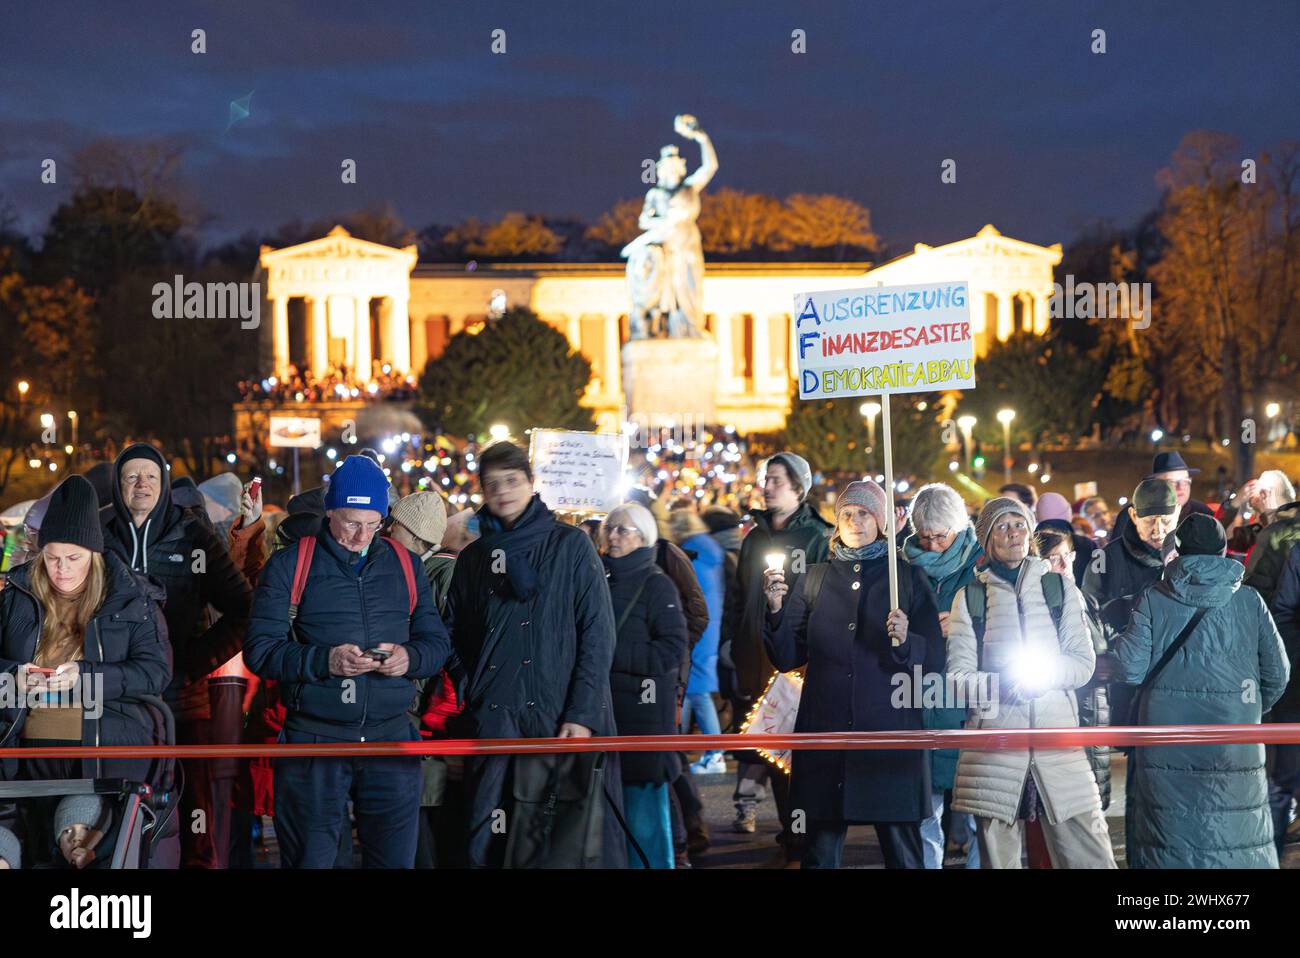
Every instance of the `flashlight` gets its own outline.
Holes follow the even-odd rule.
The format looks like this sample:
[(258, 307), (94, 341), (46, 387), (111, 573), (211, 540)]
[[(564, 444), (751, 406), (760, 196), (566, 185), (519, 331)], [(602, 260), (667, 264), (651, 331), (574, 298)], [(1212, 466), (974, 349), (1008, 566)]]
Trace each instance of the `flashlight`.
[(766, 554), (766, 560), (768, 569), (773, 572), (782, 572), (785, 559), (784, 553), (778, 552)]
[(1028, 648), (1020, 651), (1012, 666), (1011, 672), (1014, 683), (1019, 688), (1027, 690), (1045, 690), (1052, 676), (1054, 664), (1053, 656), (1037, 648)]

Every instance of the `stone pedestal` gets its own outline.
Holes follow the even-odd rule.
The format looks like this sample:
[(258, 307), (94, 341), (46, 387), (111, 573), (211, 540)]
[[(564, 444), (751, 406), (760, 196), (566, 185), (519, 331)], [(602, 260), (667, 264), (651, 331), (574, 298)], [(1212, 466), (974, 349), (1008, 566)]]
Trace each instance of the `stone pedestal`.
[(710, 339), (645, 339), (631, 341), (622, 348), (622, 373), (629, 418), (633, 416), (647, 417), (653, 420), (690, 418), (694, 423), (712, 423), (717, 421), (716, 393), (718, 381), (717, 372), (719, 349)]

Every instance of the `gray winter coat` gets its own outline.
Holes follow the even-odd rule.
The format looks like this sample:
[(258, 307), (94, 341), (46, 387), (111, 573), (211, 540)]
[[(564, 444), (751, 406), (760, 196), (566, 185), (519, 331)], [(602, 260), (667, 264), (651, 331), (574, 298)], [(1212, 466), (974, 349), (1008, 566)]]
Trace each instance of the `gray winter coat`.
[[(1167, 567), (1163, 583), (1144, 592), (1115, 648), (1124, 681), (1138, 686), (1199, 607), (1209, 609), (1190, 637), (1141, 698), (1138, 722), (1144, 725), (1256, 724), (1281, 695), (1288, 681), (1289, 664), (1281, 638), (1261, 596), (1252, 588), (1242, 588), (1243, 565), (1224, 556), (1182, 556)], [(1135, 749), (1130, 762), (1126, 802), (1127, 855), (1129, 868), (1278, 868), (1262, 744), (1170, 745)]]

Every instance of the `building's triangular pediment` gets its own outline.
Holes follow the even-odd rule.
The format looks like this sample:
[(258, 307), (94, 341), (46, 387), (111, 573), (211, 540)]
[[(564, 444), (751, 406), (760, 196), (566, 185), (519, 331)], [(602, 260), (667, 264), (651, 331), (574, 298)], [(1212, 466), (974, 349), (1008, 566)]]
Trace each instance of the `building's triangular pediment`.
[(297, 245), (275, 249), (263, 246), (260, 258), (263, 265), (293, 261), (321, 259), (346, 260), (364, 259), (414, 263), (418, 249), (413, 245), (403, 248), (396, 248), (353, 237), (342, 225), (336, 225), (326, 236)]

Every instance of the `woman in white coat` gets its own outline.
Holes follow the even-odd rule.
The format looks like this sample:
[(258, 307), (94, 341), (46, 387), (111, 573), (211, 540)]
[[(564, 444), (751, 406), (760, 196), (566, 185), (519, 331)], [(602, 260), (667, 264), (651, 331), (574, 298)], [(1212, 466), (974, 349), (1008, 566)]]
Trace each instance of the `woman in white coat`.
[[(1034, 519), (1019, 500), (1004, 497), (988, 501), (976, 522), (976, 535), (987, 556), (978, 567), (975, 581), (956, 594), (950, 618), (947, 651), (948, 671), (955, 688), (965, 689), (973, 715), (966, 728), (1000, 729), (1077, 727), (1079, 723), (1075, 690), (1085, 685), (1094, 673), (1095, 655), (1085, 623), (1082, 597), (1071, 577), (1052, 573), (1046, 560), (1030, 555)], [(959, 756), (952, 809), (974, 814), (983, 868), (1021, 868), (1024, 821), (1039, 821), (1055, 868), (1116, 868), (1096, 782), (1082, 747), (979, 750), (963, 749)]]

